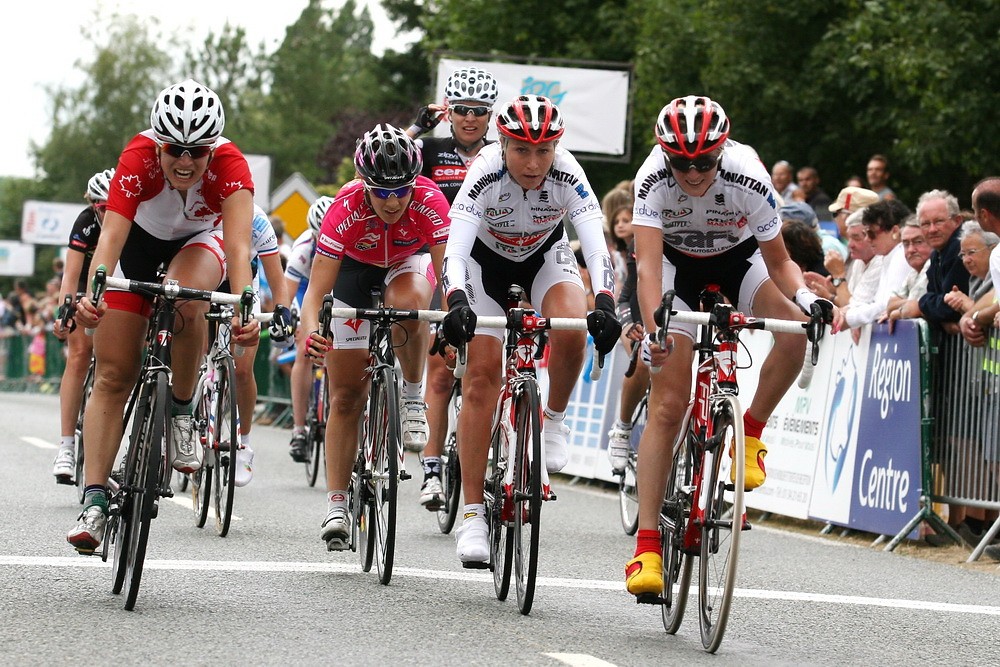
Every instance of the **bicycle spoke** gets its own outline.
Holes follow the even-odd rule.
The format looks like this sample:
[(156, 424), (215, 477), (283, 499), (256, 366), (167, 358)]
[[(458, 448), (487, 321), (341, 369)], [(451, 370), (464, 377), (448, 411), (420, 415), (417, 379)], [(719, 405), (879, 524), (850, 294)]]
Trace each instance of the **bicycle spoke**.
[(659, 522), (663, 559), (662, 600), (661, 615), (665, 631), (670, 634), (676, 633), (681, 624), (686, 607), (692, 574), (694, 556), (684, 550), (684, 538), (691, 506), (691, 497), (687, 491), (692, 482), (692, 447), (694, 435), (689, 432), (689, 427), (685, 426), (681, 432), (689, 434), (679, 441), (673, 457), (673, 461)]
[(516, 402), (516, 452), (512, 454), (511, 461), (514, 468), (514, 506), (515, 568), (519, 611), (526, 615), (530, 613), (534, 595), (538, 556), (540, 515), (542, 504), (541, 468), (542, 462), (539, 393), (534, 382), (526, 381)]

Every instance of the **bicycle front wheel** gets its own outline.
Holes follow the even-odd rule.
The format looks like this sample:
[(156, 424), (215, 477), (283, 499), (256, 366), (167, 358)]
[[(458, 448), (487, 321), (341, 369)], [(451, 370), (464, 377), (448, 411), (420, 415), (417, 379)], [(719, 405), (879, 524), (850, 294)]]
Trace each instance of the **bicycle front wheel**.
[[(133, 431), (129, 444), (129, 454), (131, 465), (127, 464), (123, 485), (128, 502), (122, 516), (127, 524), (124, 537), (118, 544), (125, 550), (124, 607), (128, 611), (134, 609), (141, 581), (150, 526), (158, 493), (164, 458), (164, 435), (170, 412), (169, 390), (166, 372), (155, 372), (143, 387), (146, 392), (145, 401), (140, 400)], [(117, 549), (115, 559), (117, 564), (120, 557)]]
[(678, 631), (686, 608), (692, 574), (694, 555), (684, 550), (684, 538), (691, 509), (691, 497), (690, 493), (693, 471), (693, 459), (696, 441), (692, 431), (689, 411), (688, 419), (681, 431), (685, 436), (679, 438), (672, 460), (672, 467), (667, 483), (665, 497), (659, 521), (663, 559), (662, 598), (661, 614), (664, 628), (667, 633), (674, 634)]
[[(744, 457), (745, 447), (742, 414), (738, 401), (734, 396), (725, 396), (713, 402), (713, 434), (714, 454), (703, 472), (703, 491), (706, 495), (704, 523), (702, 528), (699, 576), (699, 598), (701, 639), (706, 650), (714, 653), (721, 643), (730, 611), (736, 576), (740, 541), (744, 518)], [(722, 465), (723, 459), (731, 457), (736, 470), (736, 483), (732, 484)]]
[(449, 407), (449, 432), (441, 456), (441, 480), (444, 497), (444, 501), (437, 513), (438, 526), (442, 534), (449, 534), (453, 527), (458, 513), (458, 508), (461, 492), (461, 471), (458, 452), (457, 419), (457, 414), (460, 409), (461, 397), (460, 383), (456, 383), (452, 391)]
[(88, 400), (92, 390), (95, 370), (95, 361), (91, 359), (83, 387), (80, 407), (75, 427), (75, 443), (76, 447), (75, 458), (75, 481), (79, 503), (83, 504), (85, 497), (85, 486), (83, 477), (84, 459), (84, 445), (83, 426), (84, 416)]
[(308, 486), (313, 487), (318, 479), (320, 464), (325, 447), (325, 437), (328, 406), (328, 386), (325, 372), (321, 372), (313, 380), (307, 419), (307, 444), (310, 454), (308, 459), (305, 463), (305, 473)]
[(400, 425), (399, 399), (394, 369), (384, 366), (377, 370), (372, 380), (373, 397), (369, 412), (368, 443), (371, 448), (369, 460), (372, 492), (368, 529), (374, 529), (375, 535), (374, 543), (377, 569), (380, 583), (387, 585), (391, 578), (394, 556), (398, 483), (399, 479)]
[(490, 567), (493, 572), (494, 588), (497, 599), (501, 601), (505, 600), (509, 592), (511, 573), (511, 563), (513, 556), (513, 528), (510, 520), (513, 509), (505, 494), (503, 482), (508, 464), (501, 431), (499, 427), (493, 433), (490, 464), (485, 481), (486, 485), (484, 499), (489, 529), (490, 549)]
[(629, 456), (625, 469), (619, 477), (619, 505), (621, 524), (626, 535), (635, 535), (638, 528), (638, 497), (636, 485), (637, 446), (647, 420), (647, 398), (644, 397), (633, 412)]
[(537, 572), (540, 517), (542, 502), (541, 468), (543, 461), (541, 446), (541, 415), (539, 392), (536, 384), (532, 381), (525, 381), (516, 400), (515, 416), (516, 448), (511, 457), (513, 469), (514, 531), (514, 550), (517, 598), (520, 612), (525, 615), (529, 614), (532, 606)]
[(192, 474), (183, 476), (189, 478), (195, 526), (202, 529), (206, 523), (211, 503), (215, 460), (213, 445), (214, 435), (209, 432), (209, 424), (211, 419), (213, 396), (214, 390), (207, 381), (206, 369), (203, 364), (201, 371), (201, 377), (195, 392), (194, 420), (197, 427), (198, 446), (203, 448), (202, 467)]
[(228, 534), (232, 518), (237, 458), (237, 451), (240, 447), (236, 391), (233, 380), (235, 373), (233, 359), (225, 356), (216, 367), (216, 394), (214, 410), (214, 438), (213, 447), (215, 462), (214, 470), (216, 529), (219, 536), (224, 537)]

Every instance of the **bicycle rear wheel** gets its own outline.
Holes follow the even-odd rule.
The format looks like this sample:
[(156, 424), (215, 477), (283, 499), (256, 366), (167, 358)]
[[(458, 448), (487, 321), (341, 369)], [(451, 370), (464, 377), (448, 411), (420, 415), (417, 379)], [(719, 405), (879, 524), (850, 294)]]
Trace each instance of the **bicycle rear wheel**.
[(538, 386), (532, 381), (524, 381), (516, 398), (515, 418), (516, 438), (516, 450), (511, 457), (513, 467), (514, 535), (514, 552), (517, 598), (520, 612), (525, 615), (529, 614), (532, 606), (537, 572), (539, 541), (540, 515), (542, 504), (541, 467), (543, 458), (541, 447), (541, 412)]
[(325, 446), (325, 436), (328, 411), (328, 386), (325, 372), (316, 374), (313, 380), (307, 417), (307, 441), (310, 454), (309, 458), (305, 463), (305, 472), (307, 484), (311, 487), (315, 486)]
[(688, 597), (693, 567), (694, 556), (684, 551), (684, 537), (691, 508), (691, 497), (689, 491), (692, 482), (695, 435), (690, 431), (690, 414), (681, 432), (686, 435), (680, 438), (673, 455), (671, 472), (668, 478), (665, 497), (659, 521), (663, 559), (663, 578), (661, 615), (665, 632), (675, 634), (681, 625)]
[[(124, 607), (127, 611), (134, 608), (141, 582), (150, 526), (158, 493), (163, 463), (165, 427), (169, 420), (170, 408), (168, 382), (165, 370), (153, 374), (144, 387), (147, 392), (144, 409), (141, 401), (136, 419), (137, 426), (129, 443), (130, 453), (134, 458), (130, 476), (127, 471), (123, 486), (132, 486), (126, 493), (130, 498), (127, 510), (127, 521), (126, 540), (121, 541), (121, 548), (125, 549)], [(116, 563), (120, 556), (116, 550)]]
[(83, 424), (86, 407), (93, 385), (95, 369), (95, 361), (91, 359), (83, 387), (80, 406), (75, 427), (75, 482), (79, 503), (83, 504), (85, 497), (84, 491), (85, 487), (83, 476), (84, 460), (84, 447)]
[[(713, 432), (714, 456), (703, 472), (703, 484), (707, 499), (704, 524), (702, 530), (699, 575), (699, 598), (701, 639), (706, 650), (714, 653), (721, 643), (730, 611), (737, 570), (738, 557), (744, 513), (744, 457), (745, 447), (742, 414), (738, 401), (734, 396), (725, 396), (713, 402)], [(728, 475), (721, 466), (723, 458), (729, 456), (731, 443), (733, 447), (732, 461), (737, 470), (735, 486), (730, 483)]]
[(394, 369), (387, 367), (376, 369), (372, 382), (373, 401), (369, 414), (369, 434), (372, 447), (370, 460), (372, 497), (370, 506), (369, 529), (374, 528), (375, 537), (374, 542), (377, 569), (380, 583), (387, 585), (391, 578), (394, 556), (398, 483), (399, 479), (400, 425), (399, 399)]
[(630, 449), (628, 461), (625, 469), (619, 477), (619, 505), (621, 522), (624, 532), (628, 535), (634, 535), (638, 528), (638, 497), (636, 483), (637, 447), (647, 420), (647, 397), (643, 397), (633, 412), (631, 423), (632, 427), (630, 438)]
[(461, 492), (461, 471), (458, 450), (457, 417), (461, 404), (461, 387), (460, 382), (456, 382), (453, 388), (449, 405), (449, 432), (441, 456), (441, 480), (444, 497), (444, 501), (437, 513), (438, 526), (442, 534), (450, 533), (456, 520)]
[(240, 446), (236, 391), (233, 379), (235, 373), (233, 360), (225, 356), (216, 367), (216, 375), (215, 382), (216, 394), (214, 410), (214, 445), (215, 463), (214, 470), (216, 529), (219, 536), (224, 538), (228, 533), (232, 520), (237, 452)]
[[(506, 502), (503, 481), (508, 463), (504, 449), (503, 436), (499, 427), (494, 432), (492, 441), (490, 465), (487, 473), (484, 500), (489, 529), (490, 551), (490, 568), (493, 572), (494, 587), (497, 600), (504, 601), (509, 593), (514, 540), (510, 516), (513, 510), (512, 505)], [(505, 505), (507, 509), (507, 517), (504, 511)]]

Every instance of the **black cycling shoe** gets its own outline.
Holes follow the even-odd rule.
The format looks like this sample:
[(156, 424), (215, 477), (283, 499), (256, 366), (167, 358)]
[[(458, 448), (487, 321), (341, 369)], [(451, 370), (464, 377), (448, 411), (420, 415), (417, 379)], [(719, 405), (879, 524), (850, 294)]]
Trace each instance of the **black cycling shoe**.
[(292, 437), (289, 453), (291, 457), (295, 462), (302, 463), (309, 463), (309, 450), (307, 440), (305, 434), (300, 434)]

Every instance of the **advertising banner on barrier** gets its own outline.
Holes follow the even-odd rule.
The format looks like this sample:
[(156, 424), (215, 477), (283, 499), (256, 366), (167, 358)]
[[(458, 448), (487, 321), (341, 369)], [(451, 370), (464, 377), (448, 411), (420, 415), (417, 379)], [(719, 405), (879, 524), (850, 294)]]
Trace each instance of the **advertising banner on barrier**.
[(622, 346), (617, 346), (613, 354), (608, 356), (600, 379), (595, 383), (589, 378), (593, 359), (593, 342), (588, 334), (584, 369), (574, 388), (566, 413), (566, 422), (572, 431), (568, 444), (569, 462), (562, 472), (565, 474), (617, 482), (617, 478), (612, 474), (607, 452), (607, 434), (617, 417), (618, 404), (623, 378), (628, 365), (628, 359)]
[(866, 366), (868, 370), (860, 405), (859, 428), (863, 435), (858, 441), (853, 483), (856, 490), (852, 495), (849, 526), (863, 531), (891, 535), (897, 534), (918, 511), (922, 489), (920, 436), (921, 406), (919, 359), (919, 331), (913, 322), (901, 321), (891, 335), (886, 325), (874, 325), (871, 330)]

